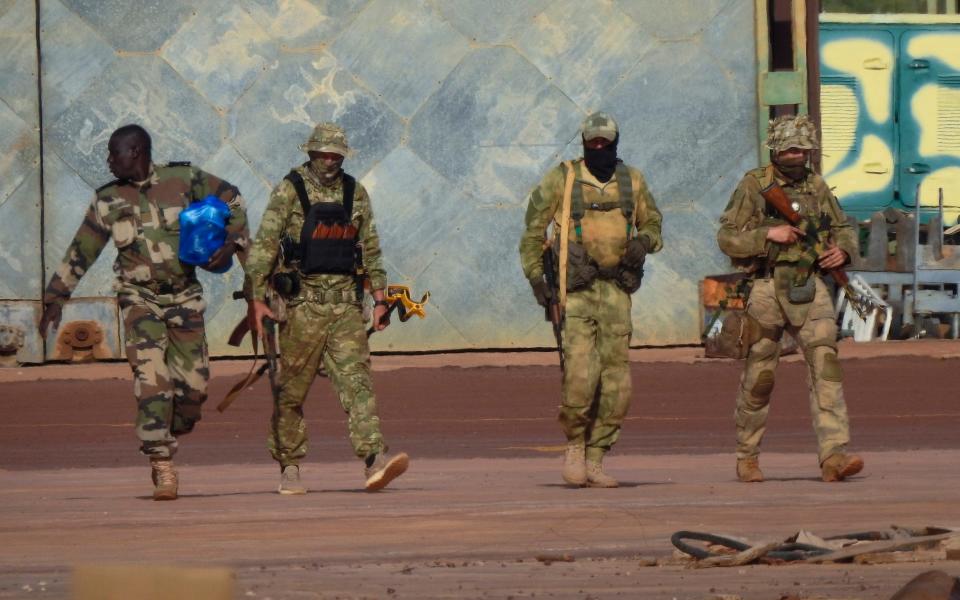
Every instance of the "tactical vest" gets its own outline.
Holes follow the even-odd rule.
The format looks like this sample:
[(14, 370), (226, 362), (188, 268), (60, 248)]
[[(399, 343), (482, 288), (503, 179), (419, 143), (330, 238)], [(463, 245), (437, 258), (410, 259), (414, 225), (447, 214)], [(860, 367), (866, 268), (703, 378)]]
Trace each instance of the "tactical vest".
[[(575, 241), (586, 246), (592, 258), (603, 266), (611, 266), (617, 262), (621, 256), (627, 240), (632, 236), (635, 205), (633, 185), (629, 169), (622, 162), (618, 162), (614, 172), (619, 199), (615, 201), (603, 202), (585, 202), (583, 183), (576, 181), (572, 189), (570, 218)], [(619, 216), (608, 215), (616, 221), (608, 225), (607, 232), (588, 240), (584, 243), (584, 219), (587, 215), (587, 211), (596, 211), (600, 213), (609, 213), (619, 208), (622, 218), (622, 223)], [(623, 226), (623, 237), (620, 239), (620, 232), (612, 229)], [(591, 233), (598, 233), (595, 229)], [(594, 237), (588, 234), (587, 238)]]
[(352, 211), (356, 180), (351, 176), (343, 172), (343, 203), (330, 202), (310, 203), (302, 176), (294, 170), (284, 177), (295, 189), (304, 214), (304, 222), (301, 229), (300, 240), (294, 252), (299, 259), (299, 271), (305, 275), (322, 274), (355, 274), (357, 261), (358, 230), (352, 223)]

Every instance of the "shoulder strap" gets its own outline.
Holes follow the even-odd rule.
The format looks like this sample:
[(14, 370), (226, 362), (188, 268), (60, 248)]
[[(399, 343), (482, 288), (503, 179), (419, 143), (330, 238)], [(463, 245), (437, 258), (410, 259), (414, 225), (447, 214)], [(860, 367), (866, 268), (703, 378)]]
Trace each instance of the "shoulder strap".
[(559, 266), (559, 307), (562, 315), (565, 308), (567, 293), (567, 269), (569, 238), (569, 226), (571, 215), (571, 205), (576, 176), (575, 169), (571, 161), (565, 161), (563, 164), (566, 169), (565, 185), (561, 208), (560, 231)]
[(95, 193), (98, 194), (102, 191), (112, 186), (117, 185), (121, 183), (121, 179), (115, 179), (99, 187), (95, 191)]
[(629, 239), (631, 234), (633, 225), (634, 205), (635, 206), (632, 179), (629, 170), (622, 161), (618, 161), (615, 170), (615, 175), (617, 182), (621, 211), (627, 222), (626, 228), (627, 238)]
[(352, 220), (352, 214), (353, 202), (355, 194), (356, 185), (356, 181), (354, 177), (344, 172), (342, 176), (343, 196), (343, 205), (345, 214), (348, 221)]
[(294, 170), (291, 170), (284, 178), (292, 184), (298, 196), (302, 208), (304, 219), (310, 210), (310, 203), (302, 176)]
[[(571, 212), (570, 217), (574, 222), (574, 227), (578, 244), (582, 242), (582, 226), (581, 222), (585, 214), (585, 207), (583, 197), (583, 183), (575, 182), (571, 191)], [(576, 168), (571, 161), (569, 169), (573, 174), (574, 179), (576, 179)]]

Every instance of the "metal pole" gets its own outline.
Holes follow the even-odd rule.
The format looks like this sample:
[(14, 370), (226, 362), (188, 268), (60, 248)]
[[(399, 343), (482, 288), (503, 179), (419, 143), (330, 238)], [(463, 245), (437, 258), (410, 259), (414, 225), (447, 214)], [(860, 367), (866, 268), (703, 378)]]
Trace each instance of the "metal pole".
[(920, 236), (920, 207), (921, 201), (920, 196), (921, 184), (918, 183), (916, 187), (915, 200), (915, 215), (914, 232), (915, 250), (914, 255), (912, 297), (911, 308), (911, 322), (916, 323), (915, 315), (917, 311), (917, 307), (919, 284), (919, 276), (921, 251)]

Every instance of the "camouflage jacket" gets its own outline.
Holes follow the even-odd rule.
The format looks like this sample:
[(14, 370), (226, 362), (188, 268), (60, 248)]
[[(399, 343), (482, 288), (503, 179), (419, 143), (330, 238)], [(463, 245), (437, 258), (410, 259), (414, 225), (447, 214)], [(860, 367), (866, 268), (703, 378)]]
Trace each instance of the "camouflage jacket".
[[(760, 192), (762, 182), (768, 175), (766, 167), (749, 171), (740, 181), (720, 219), (721, 226), (717, 236), (720, 249), (732, 259), (735, 266), (744, 271), (753, 272), (763, 268), (772, 250), (776, 250), (775, 264), (787, 266), (795, 265), (801, 261), (806, 253), (805, 241), (800, 240), (790, 245), (780, 245), (779, 249), (772, 248), (773, 243), (765, 238), (770, 227), (787, 223), (766, 202)], [(852, 257), (858, 251), (856, 233), (847, 220), (838, 202), (821, 176), (811, 172), (802, 180), (795, 182), (785, 179), (773, 168), (772, 173), (793, 203), (798, 205), (801, 216), (819, 221), (823, 215), (829, 224), (829, 235), (835, 244)]]
[(144, 289), (154, 293), (179, 294), (191, 288), (200, 293), (194, 267), (180, 262), (178, 258), (180, 228), (179, 214), (189, 204), (212, 194), (218, 196), (228, 204), (231, 214), (227, 227), (227, 240), (236, 244), (241, 259), (250, 241), (244, 203), (238, 189), (228, 182), (185, 163), (171, 163), (167, 165), (151, 165), (149, 176), (142, 184), (116, 180), (98, 189), (64, 258), (44, 292), (44, 303), (65, 302), (112, 236), (119, 253), (113, 267), (117, 277), (116, 290), (121, 293), (138, 293)]
[[(278, 257), (281, 239), (287, 234), (299, 242), (305, 216), (295, 189), (288, 180), (284, 179), (272, 192), (245, 266), (246, 276), (245, 290), (249, 297), (259, 299), (265, 298), (267, 277), (273, 272)], [(363, 265), (372, 289), (382, 289), (386, 287), (386, 275), (382, 262), (380, 244), (370, 199), (364, 187), (358, 181), (355, 188), (351, 221), (358, 231), (358, 236), (362, 246)], [(342, 177), (338, 177), (331, 185), (324, 185), (306, 163), (294, 169), (302, 176), (310, 203), (327, 202), (343, 203)], [(348, 291), (354, 289), (355, 284), (353, 276), (340, 274), (317, 274), (302, 277), (302, 285), (315, 290), (337, 290)]]
[[(536, 188), (529, 194), (525, 222), (526, 227), (520, 242), (520, 257), (524, 274), (530, 281), (539, 281), (543, 275), (542, 258), (543, 244), (548, 227), (554, 223), (554, 237), (559, 237), (559, 222), (567, 171), (562, 164), (549, 171)], [(587, 209), (582, 220), (582, 241), (589, 255), (602, 267), (608, 267), (616, 264), (624, 252), (627, 240), (626, 220), (620, 209), (601, 211)], [(632, 232), (643, 240), (648, 252), (654, 253), (662, 248), (661, 226), (662, 216), (639, 170), (628, 166), (635, 203)], [(572, 162), (577, 174), (575, 184), (582, 186), (584, 204), (619, 202), (619, 187), (615, 176), (605, 183), (599, 182), (587, 169), (581, 158)], [(575, 240), (574, 226), (570, 223), (570, 239)]]

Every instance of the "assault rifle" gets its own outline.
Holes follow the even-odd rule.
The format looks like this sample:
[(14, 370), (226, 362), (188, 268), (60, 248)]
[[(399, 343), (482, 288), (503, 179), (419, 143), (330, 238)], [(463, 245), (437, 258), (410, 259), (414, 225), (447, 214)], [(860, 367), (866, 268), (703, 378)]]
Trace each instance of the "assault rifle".
[(565, 357), (562, 344), (562, 317), (558, 294), (558, 284), (556, 280), (556, 271), (552, 247), (547, 243), (542, 256), (542, 261), (545, 281), (551, 293), (545, 309), (545, 320), (551, 322), (559, 356), (561, 371), (565, 372)]
[[(798, 211), (794, 209), (788, 196), (774, 178), (770, 183), (761, 189), (760, 193), (767, 203), (781, 215), (788, 223), (801, 230), (810, 252), (815, 255), (814, 260), (827, 248), (825, 242), (820, 236), (820, 232), (829, 226), (825, 223), (816, 224), (812, 219), (804, 219)], [(850, 285), (849, 278), (841, 266), (826, 272), (832, 277), (836, 284), (844, 290), (850, 303), (861, 318), (865, 320), (870, 308), (870, 303)]]
[[(247, 333), (250, 332), (254, 356), (254, 362), (244, 379), (235, 384), (216, 408), (221, 413), (226, 410), (242, 390), (254, 384), (265, 372), (269, 372), (269, 377), (271, 392), (275, 401), (279, 401), (280, 387), (278, 381), (278, 374), (276, 324), (272, 319), (264, 318), (263, 322), (264, 332), (264, 345), (265, 363), (256, 369), (256, 356), (258, 352), (259, 343), (255, 332), (250, 329), (248, 320), (244, 317), (233, 330), (228, 341), (231, 346), (240, 347)], [(237, 291), (233, 293), (233, 299), (245, 299), (242, 291)]]

